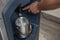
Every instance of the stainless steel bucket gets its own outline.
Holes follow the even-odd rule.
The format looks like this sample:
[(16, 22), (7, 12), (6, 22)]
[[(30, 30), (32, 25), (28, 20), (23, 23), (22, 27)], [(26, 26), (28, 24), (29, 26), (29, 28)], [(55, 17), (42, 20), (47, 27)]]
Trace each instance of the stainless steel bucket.
[(20, 17), (18, 18), (17, 18), (16, 22), (17, 28), (19, 31), (21, 38), (25, 38), (30, 34), (32, 30), (32, 26), (30, 24), (28, 19), (24, 17)]

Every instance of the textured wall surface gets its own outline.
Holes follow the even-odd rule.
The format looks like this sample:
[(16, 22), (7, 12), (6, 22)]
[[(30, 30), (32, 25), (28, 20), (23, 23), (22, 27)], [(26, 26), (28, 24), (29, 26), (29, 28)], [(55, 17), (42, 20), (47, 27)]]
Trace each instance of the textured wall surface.
[(58, 9), (46, 11), (42, 11), (45, 12), (47, 14), (58, 17), (59, 19), (60, 17), (60, 8), (58, 8)]

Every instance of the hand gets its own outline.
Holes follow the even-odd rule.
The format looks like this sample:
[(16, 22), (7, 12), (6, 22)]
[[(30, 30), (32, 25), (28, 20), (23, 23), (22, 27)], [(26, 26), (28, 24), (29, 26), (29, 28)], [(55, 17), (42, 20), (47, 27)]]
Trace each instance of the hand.
[(39, 2), (35, 1), (35, 2), (23, 9), (24, 10), (28, 10), (28, 11), (33, 13), (36, 14), (43, 10), (52, 10), (60, 7), (60, 5), (57, 5), (58, 1), (60, 4), (60, 1), (54, 0), (42, 0)]
[(28, 10), (28, 11), (33, 13), (36, 14), (40, 12), (39, 9), (38, 4), (39, 6), (39, 2), (35, 1), (37, 2), (35, 2), (28, 6), (22, 9), (24, 10)]

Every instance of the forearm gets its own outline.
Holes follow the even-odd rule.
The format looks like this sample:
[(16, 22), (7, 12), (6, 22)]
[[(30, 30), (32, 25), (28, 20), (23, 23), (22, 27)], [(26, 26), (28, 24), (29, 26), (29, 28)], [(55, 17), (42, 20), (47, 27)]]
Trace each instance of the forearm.
[(56, 0), (56, 5), (59, 5), (60, 7), (60, 0)]
[(39, 4), (39, 9), (45, 10), (49, 10), (53, 9), (60, 8), (60, 0), (42, 0)]

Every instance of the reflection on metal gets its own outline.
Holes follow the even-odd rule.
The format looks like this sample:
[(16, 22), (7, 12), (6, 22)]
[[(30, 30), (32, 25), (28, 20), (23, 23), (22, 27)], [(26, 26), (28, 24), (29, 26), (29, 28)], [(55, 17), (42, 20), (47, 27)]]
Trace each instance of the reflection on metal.
[(24, 17), (21, 17), (17, 19), (16, 22), (17, 28), (19, 31), (21, 38), (25, 38), (31, 33), (32, 29), (31, 25), (29, 24), (29, 20), (28, 19)]
[(0, 40), (3, 40), (2, 37), (1, 27), (0, 29)]

